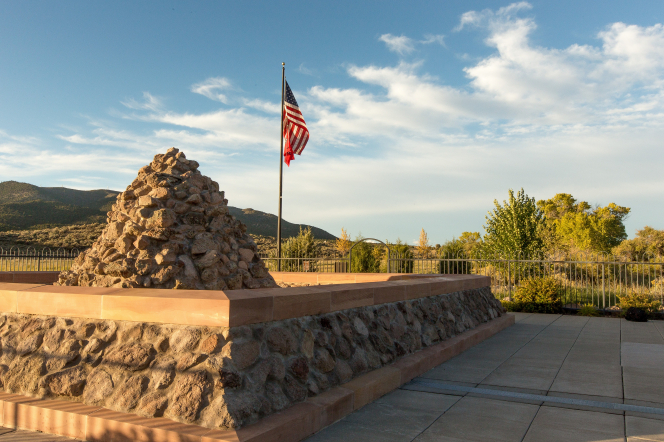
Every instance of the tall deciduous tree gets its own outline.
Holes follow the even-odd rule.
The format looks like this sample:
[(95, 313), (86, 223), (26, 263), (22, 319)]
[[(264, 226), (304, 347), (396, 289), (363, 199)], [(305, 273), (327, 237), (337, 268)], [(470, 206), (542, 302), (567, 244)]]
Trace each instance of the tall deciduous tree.
[(561, 193), (548, 200), (541, 200), (536, 203), (545, 216), (546, 226), (543, 230), (543, 235), (549, 251), (578, 251), (609, 252), (627, 238), (623, 222), (629, 213), (631, 209), (611, 203), (605, 207), (598, 206), (593, 208), (585, 201), (578, 202), (571, 194)]
[(463, 232), (459, 238), (454, 238), (451, 240), (445, 242), (438, 250), (438, 256), (441, 258), (472, 258), (476, 256), (481, 246), (482, 242), (480, 234), (477, 232)]
[(629, 261), (645, 260), (649, 260), (653, 258), (664, 256), (664, 230), (659, 230), (646, 226), (641, 230), (637, 230), (635, 238), (624, 241), (612, 250), (613, 254)]
[(428, 236), (424, 229), (422, 227), (419, 239), (417, 245), (417, 249), (421, 257), (426, 258), (428, 258), (430, 247)]
[(510, 188), (508, 200), (503, 201), (503, 205), (494, 200), (495, 209), (487, 215), (484, 228), (486, 232), (484, 239), (484, 249), (490, 252), (507, 257), (519, 257), (526, 259), (537, 256), (543, 250), (543, 243), (540, 232), (544, 223), (544, 217), (537, 205), (534, 198), (529, 198), (522, 188), (515, 197), (514, 191)]
[(458, 240), (461, 242), (465, 256), (472, 258), (476, 256), (481, 247), (482, 243), (482, 239), (479, 232), (462, 232), (462, 233)]
[(335, 243), (335, 247), (338, 252), (343, 256), (347, 254), (350, 249), (351, 245), (350, 236), (342, 226), (341, 234)]

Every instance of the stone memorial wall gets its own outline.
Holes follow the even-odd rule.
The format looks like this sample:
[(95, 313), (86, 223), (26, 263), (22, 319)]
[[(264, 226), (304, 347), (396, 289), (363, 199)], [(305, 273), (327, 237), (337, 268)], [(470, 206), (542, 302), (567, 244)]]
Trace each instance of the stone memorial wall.
[[(483, 280), (469, 279), (451, 281), (447, 278), (431, 278), (424, 281), (404, 281), (295, 288), (233, 291), (244, 304), (236, 304), (241, 311), (249, 298), (257, 309), (271, 300), (270, 322), (244, 313), (234, 327), (121, 320), (125, 314), (100, 311), (99, 316), (77, 317), (65, 314), (77, 311), (76, 307), (67, 303), (66, 286), (51, 296), (55, 303), (50, 309), (65, 313), (61, 315), (28, 314), (21, 308), (22, 299), (35, 300), (35, 289), (44, 300), (48, 285), (10, 293), (0, 291), (0, 296), (15, 299), (16, 310), (0, 314), (0, 379), (5, 392), (44, 398), (58, 398), (150, 417), (163, 416), (173, 420), (213, 428), (239, 428), (345, 383), (360, 375), (391, 364), (403, 357), (472, 329), (505, 313)], [(88, 296), (111, 309), (113, 299), (128, 302), (143, 291), (119, 289), (105, 296)], [(277, 312), (279, 302), (321, 311), (320, 300), (328, 303), (321, 313), (300, 315), (294, 307)], [(223, 292), (207, 292), (210, 300), (225, 297)], [(159, 315), (159, 305), (152, 303), (155, 310), (144, 315)], [(289, 310), (295, 316), (277, 320)], [(229, 309), (222, 324), (234, 316)], [(392, 297), (396, 302), (379, 302)]]

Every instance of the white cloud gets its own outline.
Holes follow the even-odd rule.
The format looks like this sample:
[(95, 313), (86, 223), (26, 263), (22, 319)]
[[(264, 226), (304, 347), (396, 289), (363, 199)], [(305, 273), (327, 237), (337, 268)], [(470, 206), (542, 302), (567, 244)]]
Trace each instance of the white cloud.
[[(649, 82), (655, 79), (661, 80), (661, 71), (664, 67), (664, 26), (658, 24), (646, 28), (634, 25), (627, 25), (623, 23), (614, 23), (604, 31), (599, 33), (599, 37), (603, 40), (603, 53), (607, 58), (606, 62), (602, 64), (595, 74), (599, 76), (607, 74), (614, 76), (614, 81), (618, 82), (627, 81), (627, 85), (632, 85), (636, 81), (642, 81)], [(660, 83), (655, 86), (661, 88), (662, 84)]]
[(213, 77), (205, 80), (205, 81), (192, 85), (191, 91), (195, 93), (200, 94), (210, 99), (221, 102), (228, 105), (228, 100), (227, 96), (220, 92), (225, 90), (232, 89), (231, 83), (227, 78), (221, 77)]
[(643, 27), (613, 24), (597, 35), (602, 43), (600, 47), (573, 45), (564, 49), (552, 49), (531, 45), (530, 34), (536, 27), (534, 20), (515, 17), (516, 12), (528, 8), (528, 4), (516, 4), (500, 9), (497, 13), (482, 11), (482, 19), (471, 20), (488, 32), (486, 44), (497, 49), (495, 53), (466, 68), (470, 90), (443, 85), (437, 78), (421, 73), (421, 64), (401, 63), (394, 67), (368, 66), (349, 66), (348, 74), (365, 84), (381, 86), (385, 94), (371, 93), (358, 89), (330, 89), (318, 86), (309, 90), (309, 103), (325, 138), (361, 135), (367, 137), (395, 137), (400, 133), (433, 139), (458, 135), (452, 128), (459, 128), (469, 123), (488, 125), (484, 131), (473, 135), (484, 137), (498, 137), (527, 132), (556, 131), (567, 125), (603, 125), (624, 124), (635, 120), (659, 125), (664, 102), (664, 30), (662, 26)]
[(384, 34), (379, 37), (379, 40), (384, 42), (389, 50), (397, 53), (401, 55), (407, 54), (414, 51), (414, 41), (410, 38), (403, 35), (399, 36), (395, 36), (391, 34)]
[(512, 16), (521, 11), (532, 9), (532, 5), (528, 2), (522, 1), (523, 2), (513, 3), (505, 7), (501, 7), (495, 13), (493, 10), (487, 9), (479, 12), (475, 11), (469, 11), (461, 15), (459, 26), (458, 24), (454, 29), (454, 31), (459, 31), (468, 26), (479, 26), (484, 25), (488, 22), (499, 22), (504, 19)]

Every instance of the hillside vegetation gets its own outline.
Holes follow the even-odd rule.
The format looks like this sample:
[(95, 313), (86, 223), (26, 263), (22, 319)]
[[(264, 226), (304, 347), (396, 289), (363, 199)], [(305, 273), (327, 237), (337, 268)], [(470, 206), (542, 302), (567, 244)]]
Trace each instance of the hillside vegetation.
[[(80, 224), (58, 227), (41, 229), (0, 232), (0, 249), (7, 251), (13, 247), (17, 247), (23, 250), (30, 246), (38, 250), (48, 248), (53, 250), (58, 248), (82, 250), (91, 246), (106, 226), (105, 222), (104, 223)], [(276, 249), (276, 237), (252, 234), (261, 254), (268, 255)], [(335, 242), (331, 240), (314, 239), (316, 256), (333, 256), (335, 252)]]
[(94, 223), (92, 224), (79, 224), (59, 227), (40, 229), (0, 232), (0, 248), (6, 250), (16, 247), (23, 249), (30, 247), (40, 250), (45, 248), (56, 249), (60, 248), (81, 250), (90, 247), (99, 236), (106, 225), (105, 223)]
[(19, 230), (51, 227), (82, 223), (92, 223), (105, 222), (106, 214), (115, 200), (118, 192), (109, 190), (101, 190), (83, 191), (65, 188), (52, 188), (40, 187), (29, 184), (12, 181), (0, 182), (0, 231)]
[[(96, 190), (84, 191), (62, 187), (41, 187), (30, 184), (13, 181), (0, 182), (0, 247), (6, 249), (14, 246), (44, 248), (87, 248), (97, 239), (106, 224), (106, 212), (109, 211), (119, 192), (111, 190)], [(247, 225), (248, 233), (255, 236), (268, 237), (276, 237), (277, 223), (277, 216), (252, 209), (241, 209), (229, 206), (230, 213)], [(291, 223), (282, 219), (282, 236), (285, 238), (297, 236), (301, 228), (308, 228), (308, 225)], [(311, 227), (313, 235), (317, 240), (335, 240), (336, 237), (319, 228)]]
[[(250, 208), (246, 209), (241, 209), (229, 206), (229, 213), (244, 223), (247, 227), (247, 231), (253, 235), (269, 236), (273, 237), (276, 236), (278, 217), (272, 214), (255, 210)], [(282, 219), (282, 238), (295, 237), (299, 234), (300, 229), (305, 229), (310, 227), (314, 238), (324, 240), (336, 240), (335, 236), (319, 228), (302, 224), (296, 224), (288, 222)]]

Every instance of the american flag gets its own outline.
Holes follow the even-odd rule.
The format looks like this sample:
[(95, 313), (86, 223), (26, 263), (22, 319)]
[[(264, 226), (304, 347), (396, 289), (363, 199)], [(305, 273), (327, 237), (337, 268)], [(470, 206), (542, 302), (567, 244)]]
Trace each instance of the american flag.
[(284, 129), (283, 134), (285, 147), (284, 156), (285, 163), (289, 166), (290, 161), (294, 159), (294, 154), (301, 155), (309, 139), (309, 132), (297, 102), (287, 82), (285, 83), (285, 99), (283, 113), (283, 117)]

